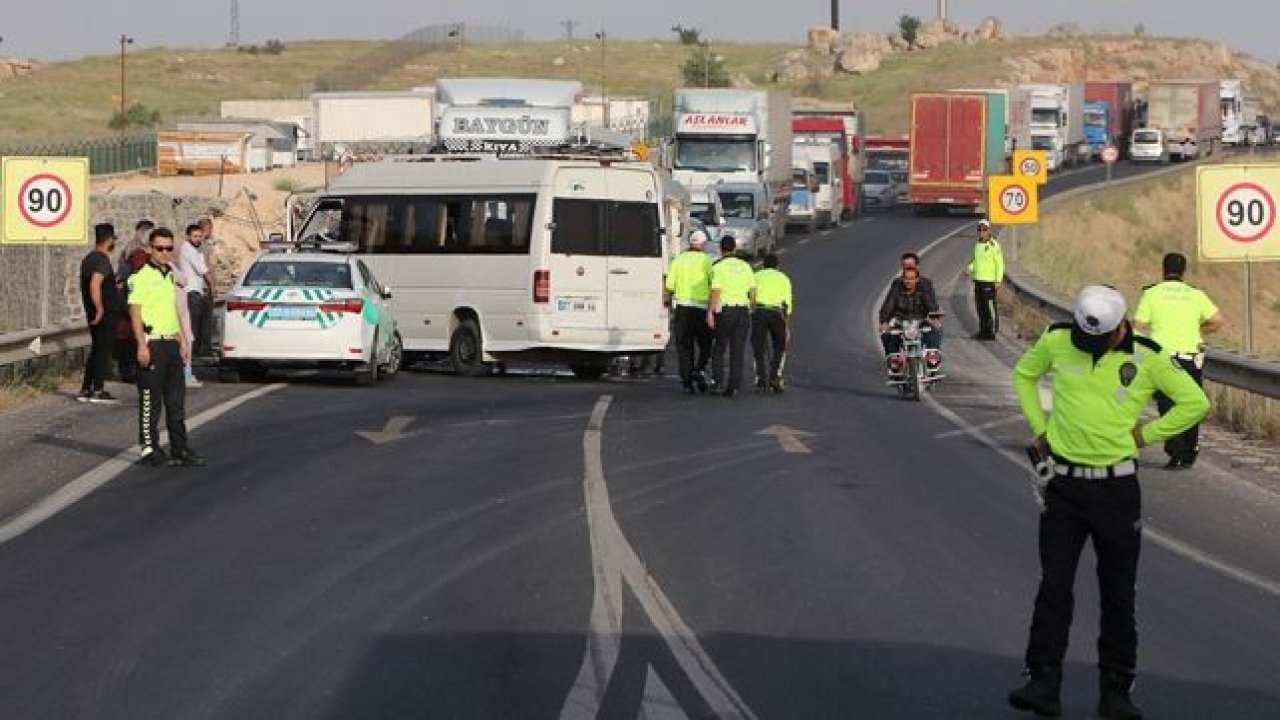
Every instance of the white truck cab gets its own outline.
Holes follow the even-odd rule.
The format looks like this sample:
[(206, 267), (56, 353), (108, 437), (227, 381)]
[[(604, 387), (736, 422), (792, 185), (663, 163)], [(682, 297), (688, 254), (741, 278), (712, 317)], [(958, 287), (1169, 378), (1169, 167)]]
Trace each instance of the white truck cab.
[(841, 150), (834, 142), (828, 141), (797, 141), (793, 147), (793, 166), (798, 158), (806, 158), (818, 188), (814, 192), (814, 210), (817, 228), (832, 228), (844, 214), (843, 180), (840, 175)]

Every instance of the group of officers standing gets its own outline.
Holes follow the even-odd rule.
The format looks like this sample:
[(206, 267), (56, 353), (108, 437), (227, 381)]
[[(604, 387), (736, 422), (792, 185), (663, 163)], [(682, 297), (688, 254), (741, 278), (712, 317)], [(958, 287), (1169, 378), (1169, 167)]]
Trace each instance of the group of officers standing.
[[(746, 340), (750, 334), (755, 364), (755, 386), (761, 392), (782, 392), (785, 386), (782, 373), (789, 339), (794, 304), (791, 281), (779, 268), (780, 263), (777, 254), (767, 253), (758, 272), (738, 254), (735, 237), (726, 235), (719, 240), (721, 257), (713, 262), (706, 251), (707, 236), (702, 230), (691, 232), (688, 247), (673, 259), (665, 279), (666, 301), (674, 310), (674, 336), (682, 388), (687, 394), (710, 393), (727, 398), (733, 397), (741, 388)], [(709, 364), (712, 372), (710, 382), (705, 375)], [(726, 354), (729, 362), (727, 375), (725, 369)]]

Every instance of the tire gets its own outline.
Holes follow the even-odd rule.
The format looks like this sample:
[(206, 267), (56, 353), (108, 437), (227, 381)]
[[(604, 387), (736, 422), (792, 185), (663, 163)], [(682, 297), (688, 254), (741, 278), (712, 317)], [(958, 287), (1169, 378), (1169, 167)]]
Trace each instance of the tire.
[(920, 358), (914, 357), (910, 357), (908, 367), (908, 394), (911, 399), (919, 402), (922, 398), (922, 387), (923, 383), (921, 379), (923, 368)]
[(449, 349), (449, 357), (451, 365), (457, 374), (467, 377), (476, 377), (486, 374), (487, 368), (483, 361), (483, 350), (481, 334), (479, 327), (475, 320), (468, 318), (462, 320), (454, 330), (450, 338)]
[(365, 387), (372, 386), (377, 383), (379, 374), (379, 367), (376, 357), (376, 350), (379, 341), (376, 331), (371, 346), (371, 351), (369, 361), (355, 371), (353, 377), (356, 384)]
[(588, 381), (592, 381), (597, 380), (605, 374), (608, 366), (604, 364), (592, 363), (571, 363), (569, 367), (577, 380)]
[(400, 334), (396, 332), (391, 343), (386, 360), (380, 367), (381, 376), (385, 379), (392, 379), (396, 376), (402, 365), (403, 361), (403, 343)]

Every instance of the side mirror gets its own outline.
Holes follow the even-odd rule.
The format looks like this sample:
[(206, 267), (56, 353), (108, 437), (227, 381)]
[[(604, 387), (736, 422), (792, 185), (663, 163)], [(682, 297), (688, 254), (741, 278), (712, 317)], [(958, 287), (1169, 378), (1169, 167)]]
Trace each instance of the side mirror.
[(383, 299), (392, 299), (392, 293), (390, 288), (383, 287), (381, 295)]
[(285, 238), (283, 233), (273, 232), (268, 235), (268, 242), (277, 243), (283, 243)]

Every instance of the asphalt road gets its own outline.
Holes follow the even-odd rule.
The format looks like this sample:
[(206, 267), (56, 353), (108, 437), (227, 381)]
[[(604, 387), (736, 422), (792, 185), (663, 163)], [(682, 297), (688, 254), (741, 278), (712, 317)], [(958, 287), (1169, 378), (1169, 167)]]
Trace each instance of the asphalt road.
[[(812, 237), (788, 238), (783, 263), (798, 287), (795, 350), (787, 365), (793, 387), (781, 397), (686, 398), (671, 377), (582, 382), (545, 374), (468, 379), (415, 371), (369, 390), (321, 380), (291, 382), (204, 424), (192, 437), (211, 465), (191, 471), (127, 470), (78, 502), (0, 547), (0, 713), (5, 718), (1013, 718), (1003, 694), (1016, 683), (1036, 579), (1036, 511), (1019, 454), (1026, 435), (1008, 385), (1013, 346), (969, 341), (976, 324), (958, 269), (970, 241), (966, 219), (923, 219), (888, 211)], [(1148, 533), (1140, 573), (1140, 702), (1152, 718), (1280, 718), (1280, 498), (1210, 469), (1175, 475), (1150, 469), (1143, 475)], [(958, 230), (923, 260), (948, 305), (947, 380), (921, 403), (902, 401), (885, 386), (871, 318), (900, 254)], [(1097, 616), (1091, 558), (1081, 568), (1065, 695), (1066, 717), (1092, 717)], [(1096, 178), (1096, 168), (1053, 181), (1058, 188)]]

